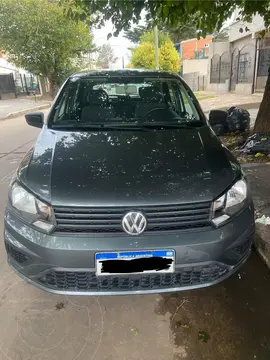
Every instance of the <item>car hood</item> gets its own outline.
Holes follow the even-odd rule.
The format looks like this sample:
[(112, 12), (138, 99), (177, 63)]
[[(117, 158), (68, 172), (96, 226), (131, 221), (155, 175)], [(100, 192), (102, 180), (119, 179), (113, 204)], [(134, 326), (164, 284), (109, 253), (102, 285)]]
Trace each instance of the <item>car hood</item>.
[(208, 126), (197, 129), (176, 129), (149, 131), (120, 131), (70, 132), (56, 131), (44, 128), (39, 137), (35, 146), (24, 158), (18, 171), (19, 180), (27, 187), (43, 199), (54, 205), (77, 206), (103, 206), (159, 204), (171, 204), (202, 201), (211, 201), (231, 185), (240, 172), (240, 167), (229, 152), (220, 142)]

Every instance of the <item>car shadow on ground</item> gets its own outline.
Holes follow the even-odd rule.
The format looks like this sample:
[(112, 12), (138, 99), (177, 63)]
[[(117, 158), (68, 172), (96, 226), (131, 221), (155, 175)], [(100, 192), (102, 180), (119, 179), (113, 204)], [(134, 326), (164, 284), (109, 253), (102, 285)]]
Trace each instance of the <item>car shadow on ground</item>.
[[(229, 360), (245, 360), (250, 359), (265, 360), (270, 358), (270, 272), (254, 251), (247, 263), (232, 277), (220, 284), (212, 287), (180, 293), (162, 295), (162, 299), (156, 309), (157, 314), (170, 313), (170, 324), (175, 346), (185, 350), (186, 359)], [(184, 357), (180, 355), (176, 359)]]

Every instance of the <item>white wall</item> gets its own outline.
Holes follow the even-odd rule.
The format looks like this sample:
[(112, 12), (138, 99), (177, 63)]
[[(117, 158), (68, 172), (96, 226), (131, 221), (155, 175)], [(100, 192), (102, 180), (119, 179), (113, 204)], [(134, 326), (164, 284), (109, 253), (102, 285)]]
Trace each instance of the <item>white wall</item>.
[(209, 59), (210, 59), (216, 54), (221, 55), (225, 52), (229, 52), (230, 50), (230, 44), (227, 40), (226, 42), (213, 42), (209, 47)]
[(208, 65), (209, 59), (192, 59), (188, 60), (183, 60), (183, 74), (198, 72), (200, 76), (201, 75), (207, 75), (208, 69)]
[(242, 38), (238, 39), (231, 43), (231, 49), (232, 51), (237, 48), (239, 49), (237, 50), (241, 50), (244, 46), (249, 45), (251, 46), (249, 47), (253, 47), (253, 50), (255, 54), (256, 39), (251, 37), (253, 36), (250, 34)]
[(0, 59), (0, 74), (8, 74), (13, 73), (15, 76), (15, 72), (18, 72), (22, 74), (29, 74), (26, 70), (19, 68), (18, 68), (14, 65), (7, 61), (7, 59), (1, 58)]
[[(262, 17), (258, 15), (254, 15), (253, 18), (252, 23), (245, 23), (242, 21), (237, 21), (231, 24), (229, 34), (229, 41), (232, 42), (245, 37), (252, 34), (263, 30), (264, 28), (264, 21)], [(244, 30), (246, 26), (250, 30), (246, 31)], [(239, 31), (242, 27), (244, 31), (242, 33)]]
[(207, 90), (219, 93), (225, 93), (229, 92), (229, 80), (228, 80), (224, 83), (217, 84), (215, 83), (211, 83), (209, 82), (207, 86)]

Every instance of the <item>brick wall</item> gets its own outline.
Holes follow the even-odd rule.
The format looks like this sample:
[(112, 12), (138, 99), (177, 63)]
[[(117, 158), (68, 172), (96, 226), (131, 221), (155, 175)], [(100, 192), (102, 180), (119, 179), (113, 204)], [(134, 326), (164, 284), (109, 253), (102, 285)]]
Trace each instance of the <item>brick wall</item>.
[(209, 48), (204, 46), (212, 43), (212, 38), (213, 37), (209, 36), (204, 39), (205, 38), (201, 38), (200, 40), (195, 39), (185, 40), (187, 41), (182, 41), (181, 45), (182, 51), (182, 60), (189, 59), (195, 59), (195, 53), (196, 51), (200, 52), (204, 49), (206, 55), (208, 55), (208, 52)]

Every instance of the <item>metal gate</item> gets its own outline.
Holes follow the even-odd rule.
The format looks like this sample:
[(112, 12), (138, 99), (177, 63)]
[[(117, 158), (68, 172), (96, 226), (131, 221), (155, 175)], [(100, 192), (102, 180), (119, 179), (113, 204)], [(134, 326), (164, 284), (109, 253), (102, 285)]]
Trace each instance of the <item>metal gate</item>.
[(230, 86), (230, 91), (235, 91), (236, 85), (238, 82), (238, 75), (239, 57), (239, 51), (236, 47), (233, 52), (232, 54), (231, 65), (231, 69)]
[(9, 75), (0, 75), (0, 97), (1, 99), (1, 94), (12, 93), (16, 94), (15, 93), (15, 84), (14, 79), (12, 74), (7, 74)]

